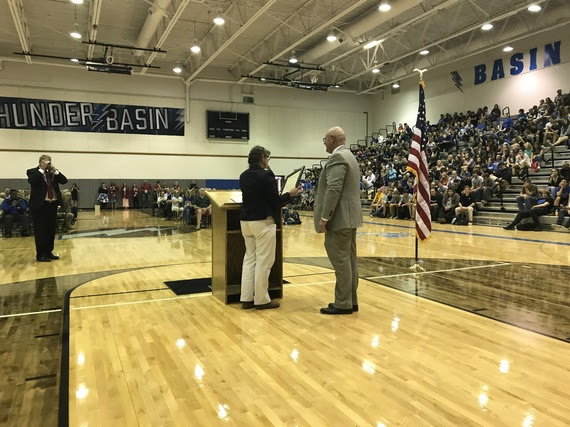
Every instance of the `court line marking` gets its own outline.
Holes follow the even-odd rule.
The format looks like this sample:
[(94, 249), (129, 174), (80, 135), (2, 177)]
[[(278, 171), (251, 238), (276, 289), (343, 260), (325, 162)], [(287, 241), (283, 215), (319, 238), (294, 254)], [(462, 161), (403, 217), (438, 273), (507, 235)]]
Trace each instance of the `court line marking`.
[(19, 313), (4, 315), (0, 315), (0, 319), (2, 318), (6, 318), (17, 317), (33, 315), (49, 313), (57, 312), (61, 312), (63, 310), (61, 309), (57, 309), (53, 310), (49, 310), (32, 312)]
[(191, 298), (195, 298), (211, 296), (213, 295), (210, 293), (201, 293), (199, 294), (195, 294), (175, 297), (146, 300), (109, 304), (96, 305), (81, 307), (76, 307), (71, 310), (82, 310), (95, 308), (99, 308), (119, 306), (132, 305), (146, 303), (167, 301), (184, 299)]
[(368, 280), (372, 280), (386, 278), (406, 276), (415, 275), (422, 275), (454, 271), (458, 271), (476, 269), (497, 267), (511, 265), (511, 263), (499, 263), (497, 264), (492, 264), (486, 265), (465, 267), (446, 269), (437, 270), (421, 272), (417, 272), (396, 274), (391, 275), (377, 276), (363, 277), (363, 279)]

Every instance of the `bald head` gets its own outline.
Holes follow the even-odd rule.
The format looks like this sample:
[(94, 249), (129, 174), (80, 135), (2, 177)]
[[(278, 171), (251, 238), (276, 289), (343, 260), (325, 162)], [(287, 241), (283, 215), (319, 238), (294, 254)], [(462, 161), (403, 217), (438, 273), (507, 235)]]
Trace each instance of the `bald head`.
[(333, 127), (328, 130), (323, 140), (326, 150), (330, 154), (335, 149), (341, 145), (345, 145), (346, 139), (343, 129), (339, 127)]

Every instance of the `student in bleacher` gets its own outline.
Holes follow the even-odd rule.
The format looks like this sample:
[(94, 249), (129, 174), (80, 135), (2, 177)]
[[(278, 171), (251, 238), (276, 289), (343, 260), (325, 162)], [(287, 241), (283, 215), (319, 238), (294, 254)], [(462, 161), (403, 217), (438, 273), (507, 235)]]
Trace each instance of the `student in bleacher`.
[(541, 229), (540, 224), (538, 218), (540, 216), (548, 215), (552, 211), (554, 202), (547, 188), (541, 191), (541, 196), (537, 199), (537, 203), (529, 210), (525, 211), (520, 211), (512, 222), (503, 228), (506, 230), (513, 230), (517, 224), (521, 222), (525, 218), (531, 217), (534, 223), (534, 231), (540, 231)]
[(439, 216), (438, 219), (439, 223), (443, 224), (447, 223), (451, 223), (455, 216), (455, 210), (459, 205), (460, 198), (453, 188), (449, 187), (447, 190), (443, 198), (442, 203), (442, 207), (439, 212)]
[(471, 194), (471, 187), (468, 185), (466, 185), (462, 193), (461, 193), (458, 207), (455, 208), (455, 213), (456, 217), (462, 212), (467, 212), (468, 216), (468, 223), (472, 225), (473, 219), (473, 214), (476, 205), (474, 197)]

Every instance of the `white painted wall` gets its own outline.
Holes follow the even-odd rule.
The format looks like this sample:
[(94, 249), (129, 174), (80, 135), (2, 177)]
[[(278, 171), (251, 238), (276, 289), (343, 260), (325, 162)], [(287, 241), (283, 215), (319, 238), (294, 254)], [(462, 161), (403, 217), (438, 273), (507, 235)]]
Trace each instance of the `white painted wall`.
[[(184, 137), (17, 130), (0, 130), (0, 151), (3, 167), (0, 171), (0, 179), (24, 177), (25, 169), (36, 165), (40, 154), (58, 150), (71, 152), (52, 154), (53, 162), (70, 177), (77, 179), (135, 178), (194, 179), (235, 179), (247, 165), (246, 156), (253, 145), (263, 145), (272, 152), (272, 167), (277, 174), (285, 174), (303, 164), (308, 166), (327, 156), (322, 143), (322, 138), (328, 128), (337, 125), (343, 126), (350, 144), (365, 136), (365, 111), (372, 111), (374, 96), (359, 96), (338, 92), (315, 92), (284, 88), (230, 85), (197, 82), (190, 87), (189, 121), (186, 125)], [(185, 108), (185, 86), (181, 80), (141, 76), (127, 76), (90, 73), (81, 69), (50, 67), (20, 63), (6, 62), (0, 74), (0, 96)], [(250, 142), (211, 141), (206, 138), (206, 112), (209, 109), (250, 113)], [(255, 104), (242, 104), (242, 91), (255, 98)], [(167, 153), (172, 155), (156, 156), (133, 154), (115, 155), (116, 153)], [(228, 155), (239, 155), (245, 158), (222, 157)], [(106, 152), (110, 154), (97, 154), (89, 152)], [(20, 150), (37, 150), (28, 153)], [(87, 153), (71, 153), (79, 150)], [(294, 157), (282, 160), (278, 157)]]
[[(486, 105), (491, 109), (496, 102), (502, 108), (509, 106), (512, 114), (517, 114), (519, 108), (528, 109), (547, 96), (554, 98), (557, 89), (562, 89), (565, 93), (570, 91), (570, 37), (559, 29), (552, 32), (533, 37), (513, 44), (514, 50), (509, 53), (502, 52), (502, 48), (493, 50), (483, 54), (468, 58), (460, 62), (426, 72), (424, 76), (425, 84), (427, 118), (433, 123), (438, 121), (440, 113), (450, 113), (477, 109)], [(411, 125), (415, 124), (418, 105), (418, 78), (414, 77), (401, 81), (400, 93), (391, 95), (388, 87), (384, 95), (377, 95), (373, 112), (372, 129), (384, 127), (393, 121), (397, 123), (406, 122)], [(543, 68), (545, 44), (551, 43), (561, 40), (561, 64)], [(524, 71), (517, 76), (509, 76), (510, 57), (517, 52), (523, 52)], [(491, 72), (494, 60), (503, 57), (506, 78), (491, 81)], [(487, 82), (474, 86), (474, 65), (487, 64)], [(529, 49), (538, 47), (537, 70), (529, 71)], [(458, 71), (463, 79), (463, 93), (456, 88), (451, 76), (451, 71)]]

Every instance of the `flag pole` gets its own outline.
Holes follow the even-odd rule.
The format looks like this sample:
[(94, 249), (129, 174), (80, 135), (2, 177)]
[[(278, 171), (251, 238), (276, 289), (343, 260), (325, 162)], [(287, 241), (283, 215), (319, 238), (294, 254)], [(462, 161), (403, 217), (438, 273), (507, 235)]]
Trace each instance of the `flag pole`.
[[(425, 272), (427, 268), (425, 268), (419, 264), (419, 251), (418, 234), (416, 231), (415, 238), (415, 262), (409, 269), (410, 271), (415, 272)], [(418, 208), (417, 204), (418, 184), (419, 179), (417, 174), (415, 179), (414, 194), (414, 202), (416, 202), (416, 216), (417, 214), (417, 208)], [(417, 69), (417, 68), (412, 71), (417, 71), (419, 74), (419, 84), (424, 87), (423, 74), (428, 69)], [(420, 131), (425, 132), (425, 128)]]

